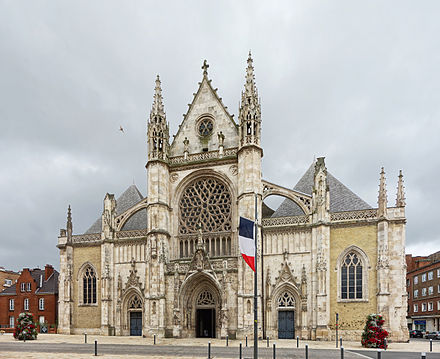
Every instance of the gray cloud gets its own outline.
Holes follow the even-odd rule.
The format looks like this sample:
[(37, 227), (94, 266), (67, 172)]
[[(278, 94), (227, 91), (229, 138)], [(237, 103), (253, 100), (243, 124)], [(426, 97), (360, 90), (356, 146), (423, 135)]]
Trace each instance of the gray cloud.
[[(440, 249), (436, 225), (436, 207), (440, 194), (436, 181), (439, 176), (439, 153), (440, 77), (437, 66), (440, 61), (438, 2), (391, 1), (387, 2), (320, 1), (282, 2), (227, 1), (219, 3), (200, 1), (183, 2), (57, 1), (22, 2), (5, 1), (0, 4), (0, 157), (2, 168), (0, 175), (2, 234), (0, 241), (0, 264), (15, 269), (53, 263), (58, 266), (57, 236), (59, 228), (64, 227), (67, 205), (72, 204), (75, 233), (84, 232), (102, 211), (102, 200), (106, 192), (119, 194), (134, 181), (145, 196), (146, 120), (151, 104), (156, 72), (161, 75), (167, 116), (174, 134), (201, 79), (201, 64), (204, 57), (210, 62), (209, 75), (230, 111), (236, 115), (244, 79), (247, 51), (252, 49), (263, 113), (264, 178), (291, 188), (316, 156), (326, 155), (329, 171), (373, 206), (376, 202), (380, 167), (386, 166), (390, 204), (394, 204), (398, 170), (403, 168), (407, 193), (407, 242), (410, 253), (423, 254)], [(126, 134), (118, 133), (119, 124), (125, 128)]]

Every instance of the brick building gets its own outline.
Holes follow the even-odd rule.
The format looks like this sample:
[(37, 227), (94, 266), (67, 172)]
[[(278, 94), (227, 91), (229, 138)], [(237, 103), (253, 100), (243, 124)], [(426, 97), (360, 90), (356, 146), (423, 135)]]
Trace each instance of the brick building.
[(50, 265), (46, 265), (44, 269), (34, 269), (24, 268), (17, 280), (13, 285), (0, 292), (0, 327), (5, 328), (11, 328), (15, 327), (18, 315), (25, 311), (34, 314), (34, 320), (40, 323), (57, 324), (58, 279), (59, 273)]
[(14, 284), (20, 275), (20, 273), (5, 269), (4, 267), (0, 267), (0, 292), (7, 288), (8, 288)]
[(408, 303), (408, 329), (416, 329), (429, 332), (440, 330), (440, 251), (425, 257), (419, 256), (413, 258), (411, 254), (406, 256), (407, 264), (407, 281)]

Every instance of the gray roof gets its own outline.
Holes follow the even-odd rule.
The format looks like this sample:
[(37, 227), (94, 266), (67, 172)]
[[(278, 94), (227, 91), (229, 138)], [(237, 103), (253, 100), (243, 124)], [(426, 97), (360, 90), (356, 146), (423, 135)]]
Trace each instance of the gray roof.
[(16, 295), (16, 285), (17, 285), (16, 283), (14, 284), (0, 292), (0, 295)]
[[(337, 212), (357, 210), (368, 209), (372, 208), (369, 204), (364, 201), (333, 176), (331, 173), (327, 172), (327, 183), (329, 187), (330, 197), (330, 212)], [(305, 173), (294, 187), (294, 190), (311, 195), (314, 184), (315, 161)], [(289, 199), (285, 199), (271, 217), (282, 217), (289, 216), (304, 215), (304, 213), (298, 205)]]
[[(58, 292), (58, 280), (59, 274), (55, 269), (53, 273), (50, 277), (49, 277), (47, 281), (44, 281), (42, 286), (38, 291), (39, 294), (44, 294), (42, 293), (49, 294), (53, 293), (57, 294)], [(44, 275), (44, 270), (43, 272), (43, 277)]]
[[(136, 204), (144, 198), (134, 183), (126, 189), (116, 200), (116, 209), (115, 211), (117, 216), (123, 213)], [(126, 230), (145, 229), (147, 224), (147, 213), (146, 209), (142, 209), (129, 218), (127, 222), (123, 226), (122, 230)], [(85, 233), (100, 233), (102, 229), (102, 220), (101, 215)]]

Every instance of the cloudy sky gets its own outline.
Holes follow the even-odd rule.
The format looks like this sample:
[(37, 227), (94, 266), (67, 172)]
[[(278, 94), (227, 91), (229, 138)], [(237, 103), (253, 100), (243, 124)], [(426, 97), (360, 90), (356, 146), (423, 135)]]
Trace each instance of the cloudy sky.
[[(167, 118), (174, 134), (202, 77), (201, 65), (205, 57), (209, 63), (209, 76), (224, 102), (236, 116), (245, 73), (247, 53), (252, 49), (257, 83), (262, 102), (264, 159), (263, 178), (292, 188), (316, 156), (325, 156), (328, 170), (372, 206), (376, 205), (380, 167), (384, 165), (387, 176), (389, 205), (394, 205), (398, 171), (403, 169), (407, 198), (407, 253), (421, 255), (440, 250), (437, 213), (440, 196), (440, 161), (438, 155), (440, 148), (440, 36), (440, 2), (436, 1), (178, 1), (32, 1), (0, 0), (0, 220), (2, 232), (0, 239), (0, 265), (15, 270), (52, 263), (59, 268), (57, 240), (60, 228), (65, 228), (67, 206), (71, 203), (75, 233), (83, 233), (100, 214), (105, 192), (120, 194), (133, 182), (146, 195), (146, 120), (151, 106), (155, 76), (161, 74)], [(120, 124), (125, 128), (125, 135), (118, 131)]]

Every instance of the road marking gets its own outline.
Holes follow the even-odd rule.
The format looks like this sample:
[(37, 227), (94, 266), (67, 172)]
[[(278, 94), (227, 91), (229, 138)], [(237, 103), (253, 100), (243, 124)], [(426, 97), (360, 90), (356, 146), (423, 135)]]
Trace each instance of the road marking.
[(372, 359), (371, 358), (371, 357), (363, 355), (363, 354), (358, 353), (347, 350), (346, 352), (358, 355), (359, 356), (362, 358)]

